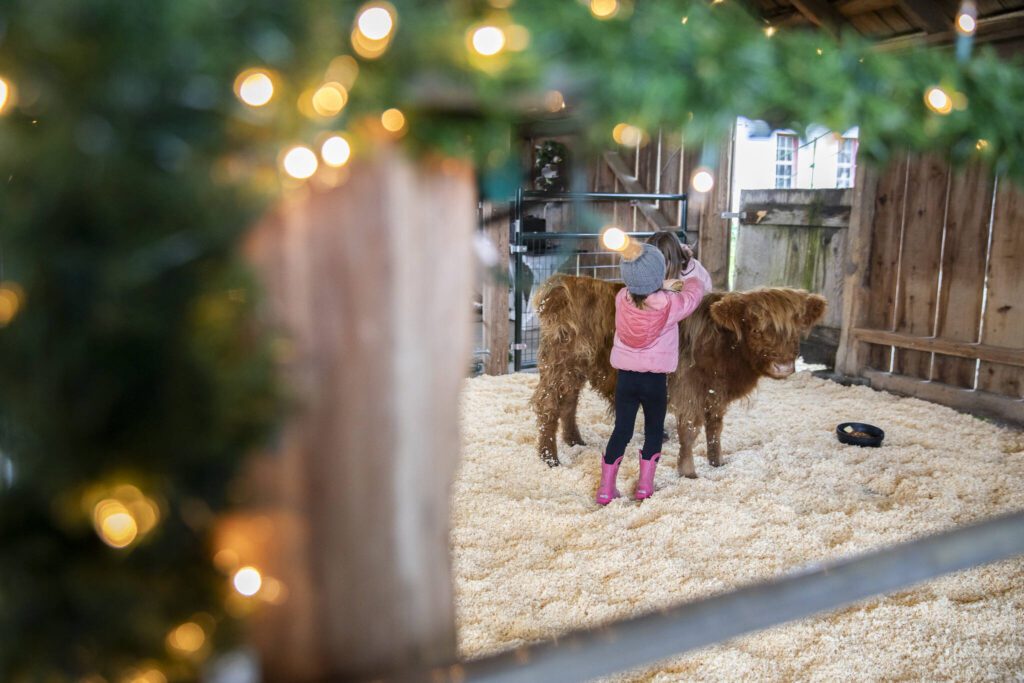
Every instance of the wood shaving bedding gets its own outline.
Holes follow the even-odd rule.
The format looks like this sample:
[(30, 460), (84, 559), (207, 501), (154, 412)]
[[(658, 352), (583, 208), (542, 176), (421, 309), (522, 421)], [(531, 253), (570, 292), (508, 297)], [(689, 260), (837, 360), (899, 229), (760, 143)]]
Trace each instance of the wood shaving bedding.
[[(461, 655), (471, 658), (735, 588), (813, 563), (860, 553), (1024, 507), (1024, 441), (1020, 434), (924, 401), (827, 382), (802, 371), (784, 382), (764, 380), (750, 406), (734, 405), (727, 416), (723, 436), (724, 467), (712, 469), (704, 457), (703, 434), (696, 448), (698, 480), (679, 479), (674, 472), (678, 450), (673, 417), (665, 425), (673, 436), (665, 445), (654, 496), (641, 504), (631, 500), (643, 430), (641, 417), (619, 474), (619, 488), (626, 497), (601, 508), (594, 503), (600, 457), (613, 425), (604, 403), (588, 389), (580, 398), (579, 425), (587, 446), (560, 447), (563, 466), (551, 470), (536, 456), (536, 420), (527, 402), (538, 376), (526, 374), (468, 379), (462, 399), (463, 458), (453, 490), (452, 546)], [(909, 590), (729, 641), (609, 679), (617, 681), (738, 680), (1024, 680), (1024, 561), (1020, 558), (939, 578)], [(868, 422), (886, 430), (881, 449), (840, 445), (833, 430), (844, 421)]]

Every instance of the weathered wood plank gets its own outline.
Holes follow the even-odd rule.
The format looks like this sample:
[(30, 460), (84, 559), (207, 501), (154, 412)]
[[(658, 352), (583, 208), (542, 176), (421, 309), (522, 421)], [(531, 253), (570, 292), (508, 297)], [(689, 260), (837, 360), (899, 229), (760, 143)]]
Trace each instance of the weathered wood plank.
[(845, 17), (831, 6), (828, 0), (791, 0), (792, 4), (806, 17), (812, 22), (834, 35), (838, 35), (841, 27), (845, 24)]
[[(994, 210), (989, 261), (987, 298), (981, 336), (982, 343), (1018, 348), (1024, 347), (1024, 279), (1021, 274), (1024, 265), (1024, 193), (1011, 182), (1000, 179)], [(978, 380), (978, 389), (1016, 398), (1024, 396), (1024, 369), (1007, 367), (981, 362)]]
[[(645, 194), (649, 191), (642, 185), (629, 168), (618, 152), (614, 151), (604, 152), (603, 157), (625, 193)], [(654, 230), (668, 228), (671, 224), (664, 214), (648, 202), (637, 202), (637, 207), (650, 224)]]
[(484, 233), (496, 247), (499, 259), (497, 265), (485, 272), (482, 290), (483, 308), (483, 320), (488, 346), (488, 356), (484, 365), (484, 372), (489, 375), (502, 375), (508, 373), (509, 365), (510, 332), (509, 317), (509, 283), (507, 279), (510, 265), (510, 244), (509, 225), (507, 219), (493, 220), (493, 204), (486, 201), (483, 205), (483, 215)]
[(731, 228), (729, 220), (721, 218), (721, 213), (729, 211), (731, 199), (732, 162), (734, 145), (733, 140), (735, 131), (734, 126), (730, 128), (728, 137), (719, 145), (717, 163), (712, 171), (715, 179), (714, 186), (710, 191), (701, 195), (690, 190), (690, 197), (699, 196), (701, 200), (699, 237), (700, 249), (700, 260), (710, 274), (713, 285), (716, 289), (726, 289), (728, 285), (730, 258)]
[[(935, 310), (939, 276), (941, 245), (946, 207), (947, 192), (950, 169), (945, 159), (929, 155), (917, 159), (912, 165), (908, 179), (908, 193), (906, 202), (897, 298), (895, 331), (915, 336), (930, 336), (934, 334)], [(896, 349), (893, 371), (907, 376), (930, 379), (931, 354), (913, 350)]]
[(965, 342), (933, 337), (917, 337), (897, 332), (856, 328), (853, 332), (855, 338), (863, 342), (916, 350), (965, 358), (1024, 367), (1024, 349)]
[[(864, 325), (872, 329), (893, 330), (896, 290), (896, 278), (899, 266), (902, 225), (906, 191), (906, 179), (910, 160), (908, 155), (900, 155), (882, 174), (875, 197), (871, 238), (871, 255), (869, 264), (868, 287), (869, 294)], [(865, 359), (865, 367), (889, 371), (892, 350), (883, 347), (871, 347)]]
[(476, 225), (475, 180), (469, 166), (455, 161), (415, 164), (387, 148), (372, 158), (355, 159), (346, 185), (289, 199), (256, 229), (247, 251), (266, 286), (270, 312), (293, 348), (284, 374), (296, 403), (276, 452), (262, 463), (270, 471), (257, 513), (268, 519), (272, 547), (261, 570), (286, 584), (290, 596), (283, 604), (263, 607), (251, 622), (265, 680), (297, 682), (377, 678), (399, 670), (450, 662), (456, 655), (455, 620), (449, 551), (449, 494), (459, 453), (458, 398), (470, 350), (469, 317), (472, 236)]
[(843, 228), (848, 227), (851, 210), (849, 204), (834, 206), (821, 205), (821, 206), (794, 204), (762, 203), (747, 198), (742, 209), (743, 216), (740, 221), (741, 225), (750, 225), (765, 226), (774, 225)]
[(977, 415), (991, 416), (1018, 424), (1024, 424), (1024, 401), (982, 391), (972, 391), (935, 382), (916, 379), (873, 370), (865, 370), (864, 374), (873, 388), (914, 397), (948, 406), (961, 411)]
[(836, 371), (841, 375), (858, 376), (865, 363), (868, 350), (865, 344), (856, 342), (851, 332), (866, 321), (870, 292), (869, 287), (871, 247), (876, 196), (879, 185), (879, 176), (876, 169), (866, 164), (859, 164), (856, 173), (854, 192), (851, 202), (851, 214), (842, 273), (843, 280), (841, 330), (836, 359)]
[[(942, 279), (936, 332), (936, 336), (954, 341), (977, 342), (980, 328), (988, 237), (993, 195), (993, 180), (989, 172), (978, 163), (954, 174), (951, 182), (943, 250)], [(943, 383), (964, 388), (974, 388), (977, 363), (972, 360), (937, 355), (934, 360), (932, 378)]]

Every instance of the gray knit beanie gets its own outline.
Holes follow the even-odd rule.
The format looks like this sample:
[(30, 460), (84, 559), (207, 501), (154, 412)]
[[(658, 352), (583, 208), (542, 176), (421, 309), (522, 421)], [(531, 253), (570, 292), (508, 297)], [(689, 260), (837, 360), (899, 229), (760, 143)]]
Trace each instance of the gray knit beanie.
[(622, 278), (631, 294), (638, 295), (648, 295), (662, 288), (666, 270), (666, 263), (663, 255), (655, 246), (648, 244), (643, 244), (643, 249), (634, 259), (628, 260), (624, 254), (620, 264)]

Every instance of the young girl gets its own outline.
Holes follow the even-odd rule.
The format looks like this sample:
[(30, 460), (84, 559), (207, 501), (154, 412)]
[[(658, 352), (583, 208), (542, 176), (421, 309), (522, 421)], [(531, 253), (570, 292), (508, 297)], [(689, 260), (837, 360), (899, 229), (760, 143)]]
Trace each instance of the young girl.
[(638, 408), (644, 408), (645, 442), (640, 454), (640, 472), (634, 496), (639, 501), (652, 495), (655, 470), (660, 459), (667, 400), (667, 375), (676, 369), (678, 362), (678, 322), (696, 310), (707, 291), (705, 283), (711, 279), (696, 259), (690, 259), (695, 275), (684, 280), (680, 291), (665, 290), (666, 259), (652, 244), (635, 244), (623, 254), (621, 265), (622, 277), (626, 285), (616, 296), (616, 329), (610, 363), (619, 370), (615, 398), (615, 426), (604, 455), (601, 479), (595, 501), (603, 506), (620, 495), (616, 487), (616, 477), (626, 446), (632, 437)]

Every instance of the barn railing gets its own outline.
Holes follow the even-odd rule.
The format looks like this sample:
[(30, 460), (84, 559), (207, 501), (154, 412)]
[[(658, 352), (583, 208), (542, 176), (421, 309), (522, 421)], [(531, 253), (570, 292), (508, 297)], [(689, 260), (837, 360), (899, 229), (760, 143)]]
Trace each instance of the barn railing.
[(401, 676), (398, 680), (428, 680), (434, 682), (525, 683), (537, 681), (581, 682), (639, 667), (744, 634), (847, 605), (858, 600), (893, 591), (945, 574), (1024, 554), (1024, 510), (843, 560), (813, 565), (780, 578), (596, 628), (571, 632), (555, 639), (483, 658)]

